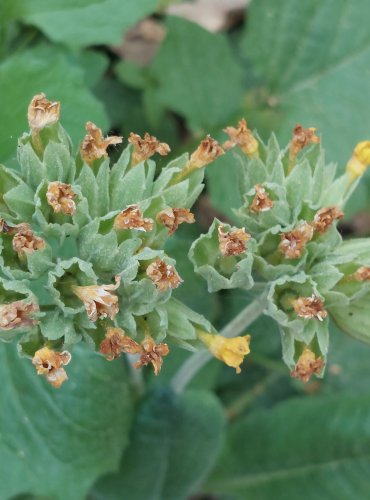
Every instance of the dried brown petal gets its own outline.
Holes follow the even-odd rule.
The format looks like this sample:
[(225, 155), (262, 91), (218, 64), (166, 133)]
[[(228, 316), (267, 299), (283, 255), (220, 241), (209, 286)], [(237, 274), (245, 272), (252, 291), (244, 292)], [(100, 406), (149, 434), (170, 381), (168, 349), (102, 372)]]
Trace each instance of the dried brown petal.
[(61, 212), (65, 214), (70, 215), (74, 214), (76, 210), (76, 205), (74, 200), (76, 197), (76, 193), (73, 192), (71, 185), (59, 182), (49, 182), (48, 189), (46, 195), (48, 203), (53, 209), (56, 214)]
[(104, 318), (109, 317), (112, 321), (119, 311), (118, 302), (118, 297), (111, 292), (115, 290), (120, 286), (120, 276), (115, 277), (116, 285), (106, 285), (76, 286), (73, 287), (73, 291), (78, 298), (83, 302), (89, 318), (90, 320), (95, 322), (99, 318)]
[(180, 224), (185, 223), (194, 223), (195, 221), (194, 215), (187, 209), (183, 208), (168, 208), (158, 213), (156, 218), (157, 222), (166, 226), (169, 230), (169, 234), (172, 235), (177, 229)]
[(320, 209), (315, 215), (312, 225), (314, 230), (322, 234), (328, 230), (334, 222), (336, 220), (342, 219), (344, 215), (342, 211), (335, 207), (329, 207)]
[(123, 330), (119, 328), (108, 327), (104, 340), (100, 343), (100, 352), (105, 356), (108, 361), (112, 361), (114, 359), (118, 357), (123, 353), (136, 354), (142, 354), (143, 348), (136, 342), (131, 338), (125, 334)]
[(191, 154), (188, 166), (187, 168), (190, 170), (203, 167), (216, 160), (217, 158), (225, 153), (223, 149), (215, 139), (208, 135), (200, 144), (196, 150)]
[(370, 279), (370, 267), (362, 266), (353, 274), (354, 279), (358, 281), (369, 281)]
[(225, 127), (224, 132), (229, 136), (229, 140), (225, 142), (223, 146), (225, 150), (227, 150), (235, 146), (239, 146), (244, 153), (249, 156), (253, 156), (258, 152), (259, 146), (258, 142), (250, 129), (248, 129), (246, 119), (241, 119), (238, 123), (237, 128), (231, 126)]
[(322, 321), (327, 317), (328, 313), (324, 308), (324, 304), (321, 298), (317, 296), (313, 295), (310, 297), (300, 297), (292, 302), (295, 311), (298, 316), (305, 319), (309, 319), (316, 318), (321, 321)]
[(7, 304), (0, 305), (0, 329), (6, 330), (10, 330), (21, 327), (28, 327), (33, 326), (37, 324), (37, 320), (31, 318), (31, 316), (39, 311), (39, 308), (37, 304), (33, 302), (25, 302), (24, 300), (20, 300)]
[(32, 131), (36, 132), (46, 127), (55, 123), (59, 120), (60, 116), (60, 102), (52, 102), (47, 99), (44, 93), (41, 93), (35, 96), (34, 96), (29, 105), (28, 110), (28, 119), (29, 125)]
[(158, 257), (155, 261), (150, 264), (146, 270), (147, 275), (154, 283), (160, 292), (166, 291), (170, 288), (174, 289), (178, 287), (183, 281), (178, 274), (173, 266), (167, 263), (159, 258)]
[(220, 253), (224, 256), (238, 255), (246, 251), (246, 243), (252, 236), (246, 232), (244, 228), (228, 231), (224, 232), (223, 226), (219, 226), (218, 231), (218, 236)]
[(289, 157), (290, 161), (294, 162), (299, 152), (310, 144), (315, 144), (320, 142), (320, 138), (314, 134), (316, 133), (316, 128), (304, 128), (300, 125), (298, 123), (293, 130), (292, 139), (291, 138)]
[(133, 167), (134, 166), (148, 159), (156, 153), (158, 153), (163, 156), (168, 155), (171, 150), (168, 144), (159, 142), (156, 137), (152, 136), (146, 132), (143, 139), (139, 135), (131, 132), (128, 140), (133, 146), (133, 150), (131, 163)]
[(309, 223), (304, 222), (298, 226), (292, 231), (281, 234), (281, 241), (279, 245), (279, 250), (284, 254), (285, 258), (290, 259), (295, 259), (300, 258), (307, 242), (311, 240), (313, 236), (313, 228)]
[(297, 378), (301, 380), (305, 383), (307, 383), (313, 374), (320, 374), (324, 366), (324, 362), (322, 358), (317, 356), (307, 347), (306, 347), (300, 356), (294, 369), (291, 373), (291, 377)]
[(109, 136), (105, 138), (104, 137), (101, 129), (91, 122), (86, 122), (86, 129), (88, 133), (85, 137), (80, 146), (80, 155), (84, 162), (90, 165), (96, 160), (108, 156), (107, 149), (110, 145), (116, 145), (122, 143), (122, 137), (118, 136)]
[(270, 210), (274, 205), (273, 201), (269, 197), (265, 189), (261, 184), (255, 185), (255, 190), (256, 194), (250, 206), (250, 211), (255, 213), (264, 212)]
[(38, 375), (44, 375), (49, 383), (58, 389), (68, 378), (63, 366), (68, 365), (71, 360), (71, 355), (67, 350), (60, 353), (52, 350), (46, 347), (44, 347), (37, 351), (34, 355), (32, 362), (36, 369)]
[(163, 343), (156, 344), (153, 339), (148, 335), (141, 344), (142, 348), (142, 353), (138, 362), (133, 365), (137, 368), (148, 365), (150, 362), (153, 366), (155, 375), (159, 375), (163, 361), (163, 357), (169, 354), (169, 349), (167, 344)]
[(117, 215), (114, 222), (114, 229), (119, 230), (130, 229), (134, 229), (144, 231), (151, 231), (153, 228), (153, 220), (148, 218), (143, 218), (142, 213), (138, 205), (133, 204), (128, 206), (128, 207)]
[(32, 231), (29, 224), (23, 223), (17, 226), (15, 235), (12, 242), (13, 248), (18, 254), (21, 257), (38, 250), (41, 250), (45, 248), (45, 243), (43, 239), (35, 235)]

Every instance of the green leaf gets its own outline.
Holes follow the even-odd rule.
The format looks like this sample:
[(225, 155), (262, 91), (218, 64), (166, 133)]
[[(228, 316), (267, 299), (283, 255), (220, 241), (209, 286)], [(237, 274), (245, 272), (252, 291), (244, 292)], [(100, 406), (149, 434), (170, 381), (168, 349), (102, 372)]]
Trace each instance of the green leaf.
[(367, 471), (370, 465), (369, 447), (370, 443), (370, 401), (367, 395), (362, 397), (341, 396), (322, 399), (309, 398), (283, 403), (271, 410), (252, 414), (232, 427), (221, 459), (205, 489), (207, 492), (220, 494), (225, 493), (230, 500), (243, 500), (247, 498), (265, 500), (273, 498), (277, 500), (316, 499), (318, 495), (325, 499), (346, 500), (350, 498), (366, 498), (368, 491), (368, 476)]
[(92, 499), (118, 500), (124, 498), (139, 500), (185, 500), (206, 476), (217, 457), (223, 438), (224, 419), (223, 410), (213, 394), (202, 391), (190, 391), (179, 397), (165, 388), (154, 392), (142, 405), (136, 417), (129, 448), (123, 457), (120, 474), (109, 476), (99, 481)]
[(0, 398), (2, 407), (8, 409), (0, 413), (0, 427), (3, 433), (0, 443), (0, 458), (2, 465), (0, 470), (1, 498), (5, 500), (15, 495), (28, 492), (57, 500), (68, 498), (72, 500), (83, 500), (89, 487), (98, 476), (116, 469), (123, 449), (127, 443), (127, 435), (130, 422), (131, 405), (123, 365), (118, 363), (110, 363), (86, 349), (75, 348), (71, 362), (67, 369), (70, 380), (57, 390), (37, 375), (30, 361), (18, 358), (14, 346), (0, 344), (0, 372), (3, 385)]
[(162, 44), (151, 68), (152, 76), (156, 81), (157, 87), (156, 96), (161, 103), (185, 117), (188, 121), (191, 128), (196, 129), (200, 127), (207, 129), (224, 123), (239, 108), (242, 98), (241, 71), (227, 42), (223, 36), (210, 33), (196, 25), (183, 19), (174, 17), (168, 19), (167, 26), (168, 32), (165, 40)]

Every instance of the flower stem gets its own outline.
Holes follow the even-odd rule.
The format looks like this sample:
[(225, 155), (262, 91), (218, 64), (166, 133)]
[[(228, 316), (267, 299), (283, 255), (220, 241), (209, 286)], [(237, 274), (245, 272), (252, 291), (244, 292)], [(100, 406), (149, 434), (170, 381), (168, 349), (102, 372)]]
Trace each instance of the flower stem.
[[(262, 313), (265, 307), (266, 297), (265, 291), (263, 292), (253, 301), (249, 304), (232, 320), (221, 330), (220, 334), (225, 337), (231, 338), (239, 335), (244, 332), (246, 328), (256, 320)], [(206, 365), (209, 360), (212, 359), (212, 355), (207, 351), (200, 351), (192, 355), (187, 359), (173, 378), (171, 384), (174, 391), (180, 394), (202, 367)]]

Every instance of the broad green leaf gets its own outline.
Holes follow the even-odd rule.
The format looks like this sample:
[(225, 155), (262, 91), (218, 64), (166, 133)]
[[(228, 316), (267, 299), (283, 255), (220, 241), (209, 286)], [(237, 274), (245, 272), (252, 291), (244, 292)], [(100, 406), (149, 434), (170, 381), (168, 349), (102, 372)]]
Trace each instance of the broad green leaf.
[(224, 418), (222, 409), (216, 398), (210, 393), (202, 391), (190, 391), (181, 396), (176, 395), (166, 388), (161, 388), (154, 392), (142, 405), (137, 415), (133, 428), (130, 445), (123, 457), (120, 474), (108, 476), (99, 481), (91, 499), (118, 500), (124, 498), (136, 500), (185, 500), (206, 476), (216, 459), (223, 439)]
[(2, 437), (0, 441), (0, 460), (2, 465), (0, 469), (0, 500), (7, 500), (17, 494), (28, 493), (58, 500), (83, 500), (90, 485), (102, 474), (115, 470), (127, 441), (127, 435), (130, 422), (130, 402), (126, 377), (122, 364), (108, 362), (94, 353), (78, 346), (72, 353), (73, 358), (67, 368), (69, 380), (58, 390), (48, 385), (46, 381), (38, 376), (30, 361), (18, 357), (14, 346), (0, 344), (0, 371), (2, 383), (1, 400), (0, 428)]
[(221, 459), (204, 490), (210, 493), (226, 494), (229, 500), (259, 499), (294, 500), (300, 498), (307, 500), (322, 498), (329, 500), (346, 500), (350, 498), (366, 498), (368, 494), (368, 471), (370, 464), (369, 448), (370, 444), (370, 400), (367, 395), (355, 397), (342, 395), (338, 397), (300, 399), (282, 403), (271, 410), (253, 413), (232, 427)]

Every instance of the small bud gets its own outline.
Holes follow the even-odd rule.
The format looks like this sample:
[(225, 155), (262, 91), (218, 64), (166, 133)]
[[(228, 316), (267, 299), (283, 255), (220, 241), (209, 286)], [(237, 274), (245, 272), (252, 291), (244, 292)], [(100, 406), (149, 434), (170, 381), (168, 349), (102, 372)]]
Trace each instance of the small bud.
[(117, 289), (120, 285), (120, 276), (115, 277), (116, 285), (106, 285), (78, 286), (73, 287), (74, 294), (83, 302), (89, 318), (90, 320), (95, 322), (98, 318), (100, 319), (108, 317), (113, 320), (119, 310), (118, 303), (118, 297), (111, 292)]
[(169, 230), (169, 235), (172, 235), (177, 229), (180, 224), (185, 223), (194, 223), (195, 221), (194, 215), (187, 209), (183, 208), (168, 208), (158, 213), (156, 218), (157, 222), (166, 226)]
[(317, 318), (319, 321), (323, 321), (327, 317), (328, 313), (324, 308), (324, 303), (318, 296), (313, 295), (310, 297), (300, 297), (292, 302), (294, 309), (297, 315), (302, 318), (307, 319)]
[(44, 93), (41, 93), (35, 96), (34, 96), (29, 105), (28, 110), (28, 120), (30, 128), (33, 132), (37, 132), (46, 127), (54, 124), (59, 121), (60, 115), (60, 102), (52, 102), (47, 99)]
[(318, 211), (315, 215), (312, 225), (314, 230), (321, 234), (327, 231), (331, 227), (335, 220), (343, 219), (344, 213), (336, 207), (329, 207), (327, 208), (323, 208)]
[(250, 206), (250, 211), (255, 213), (264, 212), (270, 210), (274, 205), (273, 201), (269, 197), (265, 189), (260, 183), (255, 186), (255, 196)]
[(71, 185), (59, 182), (49, 182), (48, 189), (46, 195), (48, 203), (53, 209), (56, 214), (61, 212), (68, 215), (73, 215), (76, 210), (76, 205), (74, 200), (76, 196), (71, 187)]
[(131, 163), (133, 167), (134, 166), (148, 159), (156, 153), (158, 153), (162, 156), (165, 156), (169, 154), (171, 150), (168, 144), (159, 142), (156, 137), (152, 136), (148, 133), (145, 133), (144, 138), (141, 138), (140, 135), (131, 132), (128, 140), (133, 146), (133, 150)]
[(230, 139), (224, 143), (223, 147), (226, 150), (230, 149), (235, 146), (239, 146), (244, 153), (249, 156), (253, 156), (258, 154), (259, 145), (251, 130), (247, 128), (247, 123), (245, 119), (241, 119), (238, 123), (237, 128), (229, 126), (224, 129), (224, 132), (228, 135)]
[(33, 326), (37, 324), (37, 320), (31, 318), (31, 316), (39, 311), (39, 308), (37, 304), (33, 302), (28, 302), (28, 303), (23, 300), (19, 300), (8, 304), (0, 305), (0, 329), (5, 330), (11, 330), (16, 328)]
[(359, 282), (366, 281), (370, 281), (370, 267), (362, 266), (353, 274), (353, 278), (357, 281), (361, 281)]
[(138, 362), (134, 365), (137, 369), (143, 366), (147, 366), (150, 362), (154, 369), (154, 374), (157, 375), (160, 373), (161, 367), (163, 362), (162, 358), (168, 355), (169, 351), (168, 345), (166, 343), (162, 343), (156, 344), (150, 336), (146, 336), (146, 338), (141, 343), (142, 353)]
[(123, 330), (119, 328), (108, 327), (105, 337), (100, 345), (100, 352), (105, 356), (108, 361), (112, 361), (114, 359), (119, 357), (122, 353), (137, 354), (142, 354), (142, 347), (136, 342), (131, 338), (125, 334)]
[(175, 269), (175, 268), (159, 258), (150, 264), (146, 270), (147, 275), (154, 283), (160, 292), (166, 292), (169, 288), (174, 289), (178, 287), (183, 281), (178, 274)]
[(224, 256), (238, 255), (246, 251), (246, 242), (251, 238), (250, 234), (246, 232), (244, 228), (223, 232), (223, 226), (219, 226), (218, 231), (218, 236), (220, 253)]
[(10, 228), (10, 227), (5, 220), (6, 219), (0, 218), (0, 233), (8, 234), (12, 234), (12, 229), (14, 228)]
[(222, 361), (227, 365), (236, 369), (237, 374), (241, 372), (240, 366), (243, 361), (245, 356), (250, 353), (250, 335), (236, 337), (234, 338), (227, 338), (220, 335), (214, 335), (203, 332), (199, 332), (198, 335), (199, 339), (208, 347), (213, 356)]
[(44, 375), (49, 383), (58, 389), (68, 378), (63, 366), (68, 365), (71, 360), (71, 355), (67, 350), (60, 353), (52, 350), (46, 347), (45, 347), (35, 352), (32, 362), (36, 369), (38, 375)]
[(349, 161), (346, 168), (346, 172), (350, 177), (352, 181), (363, 175), (370, 164), (370, 141), (364, 141), (357, 144)]
[(45, 248), (45, 243), (43, 239), (35, 235), (32, 231), (29, 224), (23, 223), (17, 226), (15, 234), (12, 241), (13, 249), (17, 252), (20, 257), (24, 257), (26, 255), (38, 250), (41, 250)]
[(189, 162), (187, 169), (190, 170), (206, 167), (205, 166), (214, 161), (220, 156), (224, 154), (224, 151), (217, 141), (208, 135), (200, 144), (196, 150), (191, 154)]
[(322, 358), (315, 355), (307, 346), (305, 348), (300, 356), (294, 369), (291, 373), (291, 377), (297, 378), (301, 380), (305, 383), (307, 383), (313, 374), (320, 374), (324, 366), (324, 362)]
[(128, 206), (128, 207), (117, 215), (114, 222), (114, 229), (117, 230), (134, 229), (146, 232), (147, 231), (151, 231), (153, 228), (153, 220), (148, 218), (143, 218), (142, 213), (138, 205), (133, 204)]
[(315, 144), (320, 143), (320, 138), (315, 135), (316, 131), (316, 128), (304, 128), (299, 124), (294, 127), (290, 146), (289, 157), (290, 163), (294, 163), (298, 153), (306, 147), (311, 144)]
[(313, 227), (306, 222), (304, 222), (291, 231), (281, 234), (281, 241), (279, 245), (279, 249), (282, 254), (288, 259), (295, 259), (300, 258), (307, 242), (311, 240), (313, 236)]
[(86, 122), (86, 129), (88, 133), (85, 137), (80, 146), (80, 155), (84, 162), (90, 165), (96, 160), (108, 156), (107, 149), (110, 145), (116, 145), (122, 143), (122, 137), (118, 136), (109, 136), (104, 139), (101, 129), (91, 122)]

